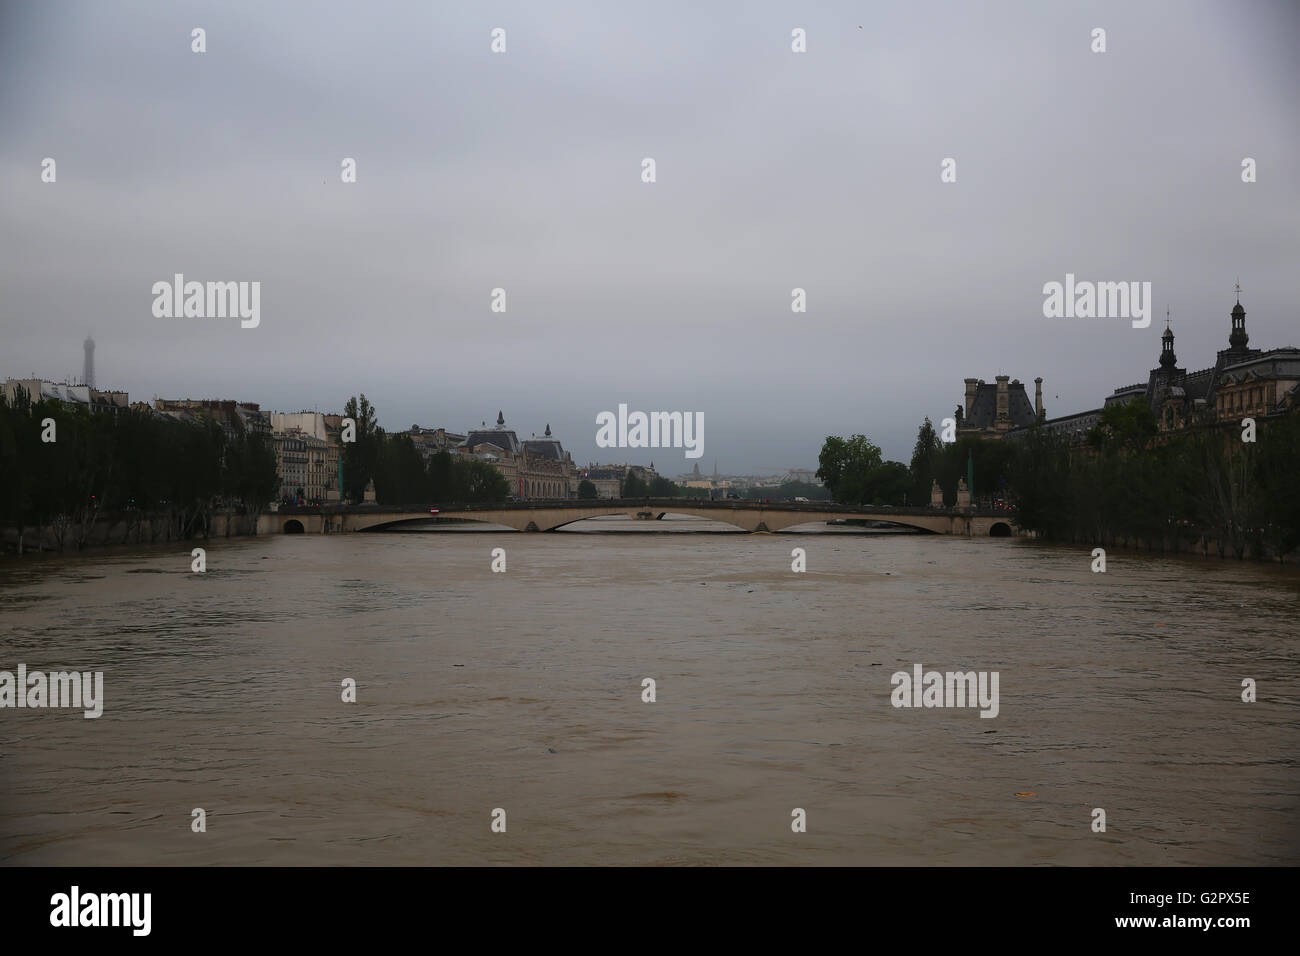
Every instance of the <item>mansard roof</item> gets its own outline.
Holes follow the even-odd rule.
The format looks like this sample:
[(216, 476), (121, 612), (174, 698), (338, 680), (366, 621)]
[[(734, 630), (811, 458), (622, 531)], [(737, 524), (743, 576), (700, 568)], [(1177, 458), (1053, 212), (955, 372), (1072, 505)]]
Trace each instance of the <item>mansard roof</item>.
[(523, 442), (524, 449), (533, 456), (558, 461), (565, 461), (567, 457), (560, 442), (555, 439), (530, 439)]
[[(981, 383), (976, 388), (975, 397), (968, 414), (964, 416), (963, 427), (991, 428), (997, 423), (997, 387), (995, 383)], [(1033, 406), (1022, 383), (1017, 382), (1008, 384), (1008, 416), (1012, 427), (1027, 426), (1037, 420)]]
[(509, 429), (487, 429), (471, 430), (461, 447), (472, 449), (483, 444), (491, 444), (502, 450), (516, 455), (520, 450), (520, 444), (515, 432)]
[(1208, 398), (1218, 380), (1218, 366), (1188, 374), (1179, 384), (1184, 388), (1187, 395), (1192, 398)]

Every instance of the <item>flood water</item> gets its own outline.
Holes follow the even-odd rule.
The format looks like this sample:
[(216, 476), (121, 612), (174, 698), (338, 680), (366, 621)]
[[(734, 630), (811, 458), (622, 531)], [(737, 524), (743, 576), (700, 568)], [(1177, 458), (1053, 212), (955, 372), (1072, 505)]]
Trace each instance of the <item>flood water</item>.
[[(1300, 572), (1263, 564), (1112, 552), (1105, 574), (1091, 573), (1089, 551), (1018, 540), (882, 534), (591, 534), (583, 531), (648, 525), (618, 521), (550, 534), (410, 533), (275, 536), (0, 563), (0, 669), (104, 671), (104, 712), (98, 720), (71, 709), (0, 709), (0, 860), (3, 864), (1294, 864), (1300, 861), (1300, 670), (1297, 666)], [(892, 673), (924, 669), (998, 672), (999, 710), (891, 707)], [(191, 573), (190, 547), (206, 545), (207, 572)], [(793, 547), (806, 549), (807, 573), (791, 572)], [(1243, 678), (1257, 681), (1257, 702), (1241, 701)], [(191, 832), (193, 808), (206, 810), (206, 833)], [(806, 811), (807, 832), (791, 832), (793, 809)], [(506, 573), (492, 572), (493, 548), (505, 548)], [(344, 679), (356, 680), (357, 703), (341, 701)], [(1106, 832), (1092, 832), (1093, 808), (1105, 809)], [(642, 679), (656, 681), (656, 701), (642, 702)], [(494, 809), (506, 811), (506, 833), (491, 831)]]

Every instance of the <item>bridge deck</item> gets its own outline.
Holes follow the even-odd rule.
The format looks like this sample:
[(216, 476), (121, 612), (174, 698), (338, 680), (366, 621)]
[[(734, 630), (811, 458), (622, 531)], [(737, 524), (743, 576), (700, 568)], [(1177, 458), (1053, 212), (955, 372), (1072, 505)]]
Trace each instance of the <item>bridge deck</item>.
[[(390, 506), (369, 505), (304, 508), (289, 507), (264, 517), (269, 520), (266, 532), (274, 533), (288, 529), (312, 532), (379, 530), (399, 524), (428, 520), (435, 506), (439, 517), (459, 517), (506, 526), (522, 531), (547, 531), (593, 517), (651, 512), (657, 519), (667, 513), (690, 515), (729, 523), (744, 531), (778, 531), (797, 525), (852, 517), (879, 520), (934, 533), (973, 536), (1017, 533), (1012, 518), (1005, 512), (925, 508), (901, 508), (839, 505), (827, 502), (768, 502), (733, 500), (718, 501), (683, 498), (646, 498), (638, 499), (563, 499), (481, 504), (465, 504)], [(289, 525), (295, 520), (302, 529)]]

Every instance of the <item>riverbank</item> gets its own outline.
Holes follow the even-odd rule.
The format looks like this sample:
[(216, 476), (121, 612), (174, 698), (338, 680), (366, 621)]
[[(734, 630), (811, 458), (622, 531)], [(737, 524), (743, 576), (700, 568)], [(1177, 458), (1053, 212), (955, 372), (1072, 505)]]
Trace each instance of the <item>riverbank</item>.
[[(57, 527), (46, 526), (38, 544), (35, 529), (26, 530), (20, 554), (17, 533), (11, 528), (0, 533), (0, 562), (89, 555), (110, 555), (136, 552), (147, 553), (166, 548), (182, 548), (186, 551), (212, 541), (280, 537), (286, 520), (303, 516), (299, 513), (264, 512), (258, 515), (216, 514), (209, 516), (202, 530), (187, 537), (179, 534), (167, 516), (144, 518), (123, 515), (97, 521), (77, 547), (74, 529), (64, 528), (61, 545)], [(1247, 544), (1239, 554), (1219, 546), (1213, 538), (1201, 538), (1193, 542), (1150, 542), (1139, 539), (1118, 537), (1102, 545), (1083, 541), (1054, 541), (1031, 535), (1022, 539), (1038, 545), (1077, 550), (1087, 557), (1094, 547), (1104, 547), (1108, 554), (1159, 556), (1191, 560), (1210, 559), (1300, 567), (1300, 547), (1282, 556)], [(800, 535), (816, 534), (880, 536), (895, 535), (929, 537), (922, 532), (875, 527), (849, 530), (843, 526), (829, 525), (823, 530), (784, 533)], [(440, 517), (429, 521), (463, 533), (519, 534), (509, 529), (484, 525), (481, 530), (471, 527), (480, 522), (452, 517)], [(637, 535), (669, 534), (666, 529), (634, 529), (578, 528), (570, 526), (567, 533)], [(703, 528), (694, 533), (747, 535), (744, 531)], [(406, 528), (403, 533), (438, 534), (439, 530), (431, 527)], [(679, 534), (694, 531), (676, 527), (670, 533)], [(327, 533), (350, 533), (336, 530)]]
[(1226, 546), (1216, 539), (1205, 536), (1195, 538), (1154, 540), (1132, 537), (1118, 536), (1107, 539), (1085, 540), (1057, 540), (1031, 536), (1036, 540), (1064, 547), (1075, 547), (1087, 549), (1102, 548), (1108, 552), (1115, 551), (1157, 555), (1214, 558), (1296, 566), (1300, 564), (1300, 546), (1282, 554), (1255, 540), (1241, 543), (1234, 547)]
[(155, 515), (123, 514), (100, 519), (86, 527), (69, 522), (25, 528), (21, 536), (11, 527), (0, 532), (0, 557), (12, 558), (49, 553), (64, 555), (86, 552), (98, 553), (114, 547), (145, 546), (186, 543), (197, 543), (215, 538), (249, 537), (267, 533), (270, 529), (265, 520), (267, 513), (252, 515), (221, 513), (209, 516), (188, 536), (173, 515)]

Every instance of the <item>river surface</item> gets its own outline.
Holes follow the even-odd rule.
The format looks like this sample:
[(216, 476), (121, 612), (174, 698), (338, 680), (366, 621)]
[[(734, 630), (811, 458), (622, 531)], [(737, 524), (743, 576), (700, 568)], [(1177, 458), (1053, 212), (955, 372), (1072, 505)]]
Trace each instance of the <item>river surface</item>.
[[(86, 720), (79, 709), (0, 709), (0, 864), (1295, 864), (1300, 862), (1300, 669), (1297, 665), (1300, 572), (1264, 564), (1112, 552), (1105, 574), (1091, 573), (1089, 551), (1016, 540), (885, 534), (588, 534), (649, 524), (618, 519), (552, 534), (416, 533), (281, 536), (207, 541), (205, 574), (190, 572), (192, 544), (0, 563), (0, 669), (104, 671), (104, 715)], [(999, 673), (999, 715), (983, 719), (976, 708), (893, 708), (891, 674), (923, 668)], [(793, 547), (806, 549), (807, 572), (791, 572)], [(1257, 681), (1257, 702), (1241, 701), (1243, 678)], [(493, 548), (504, 548), (507, 571), (492, 572)], [(204, 808), (207, 832), (192, 832), (193, 809)], [(642, 679), (655, 680), (655, 702), (642, 702)], [(1093, 808), (1106, 811), (1106, 832), (1093, 832)], [(341, 700), (346, 678), (356, 680), (356, 703)], [(805, 811), (807, 832), (792, 832), (795, 808)], [(491, 830), (496, 809), (505, 810), (506, 832)], [(656, 530), (701, 528), (687, 519)]]

